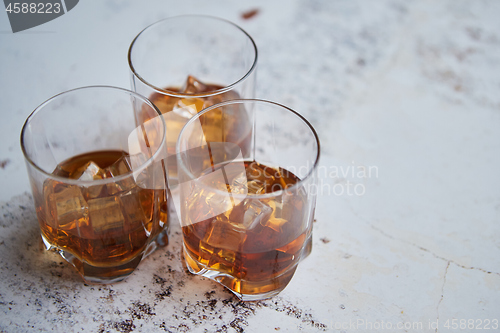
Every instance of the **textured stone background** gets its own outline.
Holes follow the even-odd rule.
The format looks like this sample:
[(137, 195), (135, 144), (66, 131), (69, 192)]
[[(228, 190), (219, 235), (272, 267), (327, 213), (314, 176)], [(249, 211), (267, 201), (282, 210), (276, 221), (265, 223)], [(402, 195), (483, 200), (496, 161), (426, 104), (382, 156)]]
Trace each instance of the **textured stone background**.
[[(500, 2), (455, 0), (392, 1), (206, 1), (180, 2), (155, 0), (139, 1), (82, 1), (68, 14), (24, 33), (12, 34), (5, 14), (0, 13), (0, 162), (0, 330), (7, 332), (49, 331), (64, 332), (244, 332), (318, 332), (387, 332), (379, 325), (390, 323), (397, 332), (436, 332), (429, 324), (439, 320), (438, 332), (457, 332), (444, 327), (453, 320), (474, 320), (475, 326), (500, 317), (500, 86)], [(278, 101), (300, 112), (315, 125), (322, 142), (321, 176), (312, 254), (301, 263), (291, 283), (278, 297), (260, 302), (242, 303), (214, 282), (187, 274), (180, 260), (179, 226), (173, 225), (170, 245), (147, 258), (126, 282), (106, 286), (84, 285), (76, 273), (56, 255), (41, 251), (37, 224), (29, 193), (28, 179), (19, 145), (19, 134), (24, 120), (37, 105), (61, 91), (85, 85), (106, 84), (129, 88), (126, 52), (133, 37), (145, 26), (164, 17), (188, 13), (200, 13), (224, 17), (242, 26), (254, 38), (259, 49), (257, 76), (257, 97)], [(336, 174), (334, 170), (374, 166), (378, 172), (368, 177)], [(350, 184), (363, 184), (363, 196), (338, 193)], [(248, 20), (241, 14), (256, 7), (260, 11)], [(396, 330), (396, 324), (410, 324), (410, 329)]]

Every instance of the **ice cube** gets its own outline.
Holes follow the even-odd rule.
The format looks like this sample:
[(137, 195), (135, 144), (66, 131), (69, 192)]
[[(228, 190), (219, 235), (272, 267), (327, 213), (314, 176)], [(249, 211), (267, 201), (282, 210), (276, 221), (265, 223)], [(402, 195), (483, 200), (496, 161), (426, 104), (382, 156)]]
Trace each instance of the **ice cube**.
[(238, 228), (234, 228), (231, 224), (215, 220), (212, 224), (210, 229), (202, 241), (214, 248), (218, 248), (235, 251), (240, 251), (241, 246), (245, 239), (246, 235), (244, 231)]
[[(235, 188), (235, 189), (242, 189), (247, 186), (247, 181), (246, 172), (244, 171), (237, 174), (233, 177), (231, 182), (231, 186)], [(239, 192), (241, 191), (237, 190), (237, 192)]]
[[(276, 196), (272, 198), (272, 199), (268, 201), (268, 205), (272, 208), (273, 212), (271, 217), (274, 218), (282, 218), (283, 216), (283, 211), (284, 201), (283, 203), (284, 198), (281, 194), (280, 196)], [(287, 201), (284, 202), (287, 203)]]
[[(175, 97), (173, 97), (159, 93), (153, 93), (150, 97), (150, 99), (157, 107), (161, 112), (162, 113), (166, 113), (173, 110), (173, 109), (178, 102), (179, 98)], [(147, 119), (143, 116), (142, 122), (146, 122), (145, 121), (150, 118), (148, 116)], [(148, 112), (144, 112), (141, 114), (145, 114)]]
[(202, 241), (201, 240), (199, 250), (200, 250), (198, 259), (200, 263), (204, 264), (210, 268), (222, 273), (226, 272), (230, 274), (233, 273), (234, 268), (236, 260), (238, 256), (237, 251), (220, 248), (216, 248)]
[[(226, 165), (225, 170), (226, 174), (230, 183), (229, 189), (232, 194), (247, 194), (248, 192), (248, 185), (247, 180), (246, 173), (244, 170), (241, 172), (233, 175), (230, 171), (233, 168), (228, 168)], [(234, 170), (236, 170), (237, 166), (234, 166)], [(233, 166), (233, 163), (229, 164)]]
[(196, 98), (194, 97), (192, 98), (184, 98), (180, 99), (174, 107), (173, 110), (177, 113), (187, 118), (190, 118), (200, 111), (204, 108), (204, 100), (200, 98)]
[(243, 222), (244, 220), (244, 215), (245, 211), (244, 202), (242, 202), (237, 205), (236, 205), (231, 209), (218, 216), (219, 220), (233, 224), (233, 226), (244, 230)]
[(118, 198), (119, 197), (112, 196), (108, 197), (93, 199), (88, 201), (88, 211), (91, 225), (95, 234), (99, 234), (105, 232), (115, 229), (123, 229), (125, 221)]
[(248, 181), (247, 185), (249, 194), (254, 194), (259, 195), (257, 194), (262, 194), (266, 193), (266, 183), (259, 180), (251, 180), (253, 181)]
[(135, 181), (134, 183), (133, 177), (128, 177), (124, 179), (119, 181), (118, 181), (106, 184), (108, 194), (111, 195), (115, 195), (121, 192), (127, 191), (131, 189), (135, 186)]
[(91, 181), (95, 180), (102, 179), (105, 177), (104, 171), (94, 162), (90, 161), (84, 165), (71, 174), (71, 178), (76, 179), (83, 181)]
[(204, 239), (200, 241), (200, 246), (199, 261), (205, 265), (220, 272), (225, 272), (231, 274), (235, 268), (236, 262), (240, 255), (242, 245), (246, 238), (246, 234), (240, 230), (231, 227), (224, 215), (220, 215), (212, 221), (205, 235)]
[(186, 81), (184, 86), (182, 87), (181, 92), (189, 94), (193, 94), (206, 92), (209, 90), (209, 86), (204, 84), (199, 80), (193, 76), (189, 75)]
[[(191, 117), (205, 108), (212, 105), (222, 101), (219, 96), (210, 96), (205, 98), (196, 97), (186, 98), (180, 98), (172, 109), (177, 113), (187, 118), (191, 118)], [(216, 90), (217, 88), (212, 85), (205, 84), (193, 76), (189, 75), (184, 85), (180, 90), (181, 93), (190, 94), (201, 94)]]
[(270, 217), (266, 222), (264, 227), (262, 224), (247, 232), (248, 237), (243, 245), (242, 250), (245, 252), (265, 252), (283, 247), (297, 237), (298, 227), (294, 226), (290, 223), (283, 219), (275, 218)]
[(276, 248), (285, 247), (283, 251), (288, 253), (296, 248), (297, 242), (287, 248), (285, 245), (293, 241), (301, 232), (303, 234), (306, 221), (303, 217), (303, 211), (299, 211), (296, 209), (298, 204), (297, 201), (301, 201), (302, 197), (299, 197), (295, 194), (287, 194), (285, 193), (279, 196), (276, 196), (266, 202), (272, 210), (272, 213), (268, 219), (260, 225), (264, 227), (259, 230), (259, 239), (265, 244), (274, 244)]
[(259, 200), (255, 199), (247, 199), (234, 208), (231, 212), (228, 217), (228, 222), (235, 228), (243, 230), (249, 230), (260, 224), (264, 225), (271, 215), (273, 211), (271, 207)]
[[(102, 179), (106, 177), (104, 170), (99, 167), (95, 162), (90, 161), (74, 171), (69, 177), (75, 179), (82, 181), (90, 182), (94, 180), (98, 180)], [(104, 185), (93, 185), (91, 186), (87, 186), (82, 188), (83, 195), (86, 200), (92, 199), (98, 197), (101, 193)]]
[(62, 167), (63, 166), (57, 165), (56, 169), (52, 172), (52, 174), (60, 177), (66, 178), (70, 178), (70, 172), (69, 172)]
[(282, 231), (283, 225), (289, 221), (283, 217), (283, 209), (284, 205), (282, 199), (283, 201), (283, 196), (279, 196), (270, 200), (268, 203), (272, 210), (272, 213), (269, 219), (262, 224), (262, 225), (270, 228), (277, 232)]
[(98, 197), (102, 194), (103, 190), (105, 187), (105, 185), (93, 185), (91, 186), (83, 187), (82, 190), (84, 196), (86, 200), (94, 199)]
[[(209, 213), (208, 217), (212, 217), (221, 214), (221, 213), (230, 211), (235, 205), (234, 200), (231, 195), (231, 193), (226, 187), (221, 185), (219, 189), (221, 192), (217, 192), (211, 189), (199, 189), (199, 198), (204, 199), (204, 203), (207, 205), (206, 212)], [(197, 196), (195, 193), (195, 199)]]
[[(104, 169), (104, 171), (106, 178), (115, 177), (121, 176), (128, 173), (132, 170), (130, 159), (128, 156), (121, 156), (116, 162)], [(110, 183), (106, 184), (107, 188), (108, 194), (113, 195), (123, 191), (127, 191), (134, 187), (136, 184), (133, 177), (130, 174), (130, 176), (115, 182)]]
[(274, 210), (268, 205), (262, 201), (254, 199), (248, 199), (247, 201), (245, 214), (244, 215), (244, 220), (243, 225), (244, 223), (246, 229), (251, 229), (257, 225), (261, 224), (265, 225), (266, 222), (270, 217)]
[(65, 230), (74, 233), (78, 233), (79, 227), (83, 224), (88, 224), (88, 207), (86, 202), (79, 187), (72, 185), (68, 185), (56, 181), (50, 180), (46, 182), (44, 189), (44, 195), (49, 213), (53, 221), (52, 226), (56, 228)]
[(306, 212), (304, 208), (304, 201), (305, 199), (303, 195), (300, 191), (295, 192), (284, 192), (281, 199), (281, 211), (279, 216), (289, 221), (294, 224), (302, 225), (306, 220), (304, 217)]
[[(228, 202), (224, 197), (213, 191), (209, 191), (201, 186), (194, 185), (190, 190), (186, 185), (181, 191), (188, 191), (185, 196), (185, 200), (182, 204), (182, 212), (183, 218), (181, 222), (185, 225), (192, 225), (196, 223), (210, 219), (226, 211), (230, 208), (226, 206)], [(220, 210), (217, 212), (214, 210)]]
[[(246, 186), (242, 183), (233, 180), (238, 179), (238, 175), (244, 170), (241, 166), (239, 174), (236, 166), (229, 164), (222, 169), (217, 169), (213, 172), (208, 173), (201, 176), (192, 184), (192, 189), (186, 186), (185, 190), (190, 192), (186, 196), (185, 208), (191, 224), (225, 213), (229, 214), (245, 198), (236, 194), (246, 194)], [(196, 211), (196, 217), (194, 214)]]
[[(203, 108), (207, 108), (211, 106), (222, 102), (226, 100), (232, 99), (236, 99), (240, 96), (237, 96), (233, 98), (230, 98), (228, 97), (232, 95), (228, 93), (224, 93), (222, 94), (211, 96), (205, 99), (204, 102)], [(226, 116), (228, 114), (226, 110), (225, 112)]]
[(121, 156), (116, 162), (104, 169), (104, 171), (107, 177), (116, 177), (127, 173), (131, 171), (132, 171), (131, 163), (130, 162), (130, 158), (127, 156)]

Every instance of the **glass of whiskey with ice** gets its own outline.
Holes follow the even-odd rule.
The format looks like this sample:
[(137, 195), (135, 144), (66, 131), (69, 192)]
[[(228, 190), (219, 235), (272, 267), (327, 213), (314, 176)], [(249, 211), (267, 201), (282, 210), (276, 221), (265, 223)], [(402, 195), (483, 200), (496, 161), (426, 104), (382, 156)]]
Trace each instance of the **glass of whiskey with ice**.
[[(175, 158), (175, 147), (180, 130), (191, 117), (206, 107), (228, 100), (253, 98), (255, 91), (255, 76), (257, 60), (257, 48), (253, 40), (243, 29), (228, 21), (214, 17), (199, 15), (184, 15), (164, 19), (152, 24), (139, 33), (130, 45), (128, 58), (131, 75), (132, 90), (148, 97), (160, 110), (164, 116), (167, 126), (167, 150), (170, 158), (167, 159), (169, 181), (176, 182), (177, 177), (177, 164)], [(250, 131), (248, 120), (243, 117), (234, 122), (225, 122), (233, 136), (237, 134), (242, 142), (245, 142), (245, 135)], [(221, 123), (219, 118), (212, 121)]]
[(25, 158), (43, 242), (46, 249), (58, 251), (63, 258), (73, 265), (85, 281), (93, 283), (110, 283), (122, 280), (131, 274), (143, 258), (160, 246), (168, 244), (169, 215), (165, 173), (160, 160), (166, 156), (165, 124), (158, 109), (148, 100), (135, 92), (114, 87), (94, 86), (71, 90), (55, 96), (40, 105), (27, 119), (21, 132), (21, 145)]
[[(292, 278), (299, 262), (310, 253), (312, 229), (317, 191), (317, 168), (320, 151), (318, 136), (309, 122), (296, 112), (280, 104), (261, 100), (234, 100), (219, 103), (204, 110), (190, 119), (181, 131), (176, 148), (178, 166), (180, 201), (176, 203), (180, 216), (183, 239), (183, 253), (187, 267), (190, 272), (213, 279), (229, 289), (242, 300), (259, 300), (275, 296), (284, 289)], [(249, 149), (230, 135), (230, 129), (225, 124), (243, 120), (250, 123)], [(212, 119), (216, 116), (222, 123), (213, 127)], [(212, 132), (218, 132), (217, 138), (213, 140)]]

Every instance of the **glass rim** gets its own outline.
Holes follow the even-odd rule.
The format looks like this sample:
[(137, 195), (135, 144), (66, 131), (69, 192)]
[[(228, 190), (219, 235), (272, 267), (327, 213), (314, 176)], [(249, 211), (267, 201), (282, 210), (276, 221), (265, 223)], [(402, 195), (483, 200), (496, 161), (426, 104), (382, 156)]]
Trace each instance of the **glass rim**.
[[(20, 138), (21, 149), (26, 161), (39, 172), (47, 177), (67, 184), (80, 186), (85, 185), (102, 185), (124, 180), (135, 174), (138, 174), (154, 163), (156, 158), (162, 153), (161, 150), (166, 146), (166, 124), (159, 109), (147, 98), (133, 91), (118, 87), (106, 85), (93, 85), (75, 88), (59, 93), (49, 98), (34, 109), (26, 119), (22, 128)], [(93, 180), (81, 180), (58, 176), (51, 173), (43, 169), (29, 157), (26, 151), (24, 139), (27, 128), (31, 120), (49, 104), (57, 100), (61, 97), (80, 90), (90, 90), (92, 89), (106, 89), (123, 92), (140, 99), (154, 110), (158, 115), (163, 125), (163, 135), (159, 147), (152, 156), (142, 163), (137, 170), (132, 170), (124, 174), (115, 177)]]
[[(312, 165), (312, 166), (306, 175), (296, 183), (284, 189), (262, 194), (247, 194), (231, 193), (233, 198), (239, 198), (243, 199), (247, 198), (254, 199), (263, 199), (270, 198), (281, 195), (286, 192), (291, 192), (300, 187), (312, 177), (319, 164), (320, 154), (320, 141), (316, 131), (309, 121), (303, 116), (296, 111), (282, 104), (268, 100), (260, 99), (236, 99), (222, 102), (211, 106), (204, 109), (189, 119), (187, 123), (184, 125), (179, 134), (176, 145), (176, 152), (178, 164), (178, 168), (181, 168), (190, 179), (196, 182), (199, 177), (195, 177), (187, 168), (182, 158), (180, 152), (181, 138), (186, 129), (190, 125), (202, 116), (212, 110), (232, 104), (244, 104), (248, 103), (265, 104), (281, 108), (291, 113), (301, 120), (309, 129), (312, 133), (317, 146), (316, 156)], [(210, 186), (204, 186), (210, 188), (211, 191), (223, 195), (227, 195), (228, 192), (217, 189)], [(178, 186), (182, 186), (181, 182)]]
[[(231, 90), (249, 77), (255, 70), (257, 64), (258, 54), (258, 50), (255, 42), (251, 36), (246, 31), (236, 24), (228, 20), (210, 15), (205, 15), (188, 14), (184, 15), (181, 15), (164, 18), (149, 25), (139, 32), (132, 41), (129, 47), (128, 53), (127, 55), (129, 67), (133, 75), (139, 79), (143, 83), (158, 93), (172, 97), (184, 98), (195, 97), (207, 97), (221, 94)], [(133, 64), (132, 57), (133, 48), (135, 43), (143, 33), (157, 25), (161, 24), (169, 20), (182, 18), (185, 17), (194, 17), (224, 22), (229, 24), (241, 31), (251, 41), (255, 54), (253, 62), (249, 70), (241, 77), (236, 81), (220, 89), (211, 92), (203, 93), (194, 93), (192, 94), (180, 93), (155, 86), (143, 78), (136, 70)]]

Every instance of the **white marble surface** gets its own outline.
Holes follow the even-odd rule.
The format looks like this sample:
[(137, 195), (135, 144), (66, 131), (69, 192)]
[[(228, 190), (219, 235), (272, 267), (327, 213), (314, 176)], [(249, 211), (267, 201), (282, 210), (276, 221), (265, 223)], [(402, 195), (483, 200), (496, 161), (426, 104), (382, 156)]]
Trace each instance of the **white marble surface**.
[[(0, 13), (0, 177), (0, 331), (11, 332), (152, 332), (297, 332), (331, 331), (336, 332), (473, 332), (490, 322), (488, 331), (500, 331), (500, 56), (500, 2), (457, 0), (421, 1), (189, 1), (102, 1), (82, 1), (69, 13), (53, 21), (21, 33), (12, 34), (5, 13)], [(35, 107), (56, 93), (83, 85), (102, 84), (129, 87), (126, 53), (131, 39), (145, 26), (164, 17), (189, 13), (201, 13), (223, 17), (240, 25), (254, 37), (259, 49), (257, 96), (286, 104), (310, 119), (320, 135), (322, 146), (322, 186), (318, 200), (312, 253), (299, 267), (291, 283), (278, 297), (260, 302), (241, 303), (214, 282), (187, 274), (180, 263), (179, 227), (175, 225), (169, 247), (148, 257), (126, 282), (101, 287), (83, 284), (75, 272), (55, 254), (45, 253), (39, 247), (38, 228), (29, 193), (28, 179), (19, 145), (19, 134), (24, 120)], [(244, 20), (240, 14), (255, 7), (261, 10), (252, 19)], [(366, 178), (357, 172), (365, 166)], [(460, 331), (464, 319), (469, 327)]]

